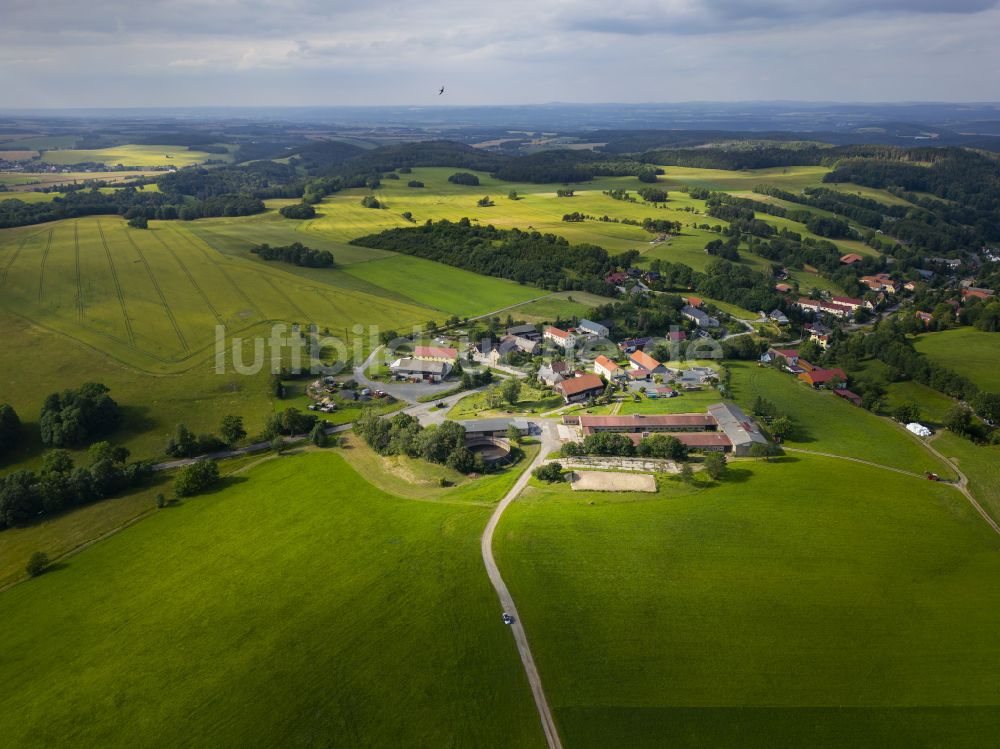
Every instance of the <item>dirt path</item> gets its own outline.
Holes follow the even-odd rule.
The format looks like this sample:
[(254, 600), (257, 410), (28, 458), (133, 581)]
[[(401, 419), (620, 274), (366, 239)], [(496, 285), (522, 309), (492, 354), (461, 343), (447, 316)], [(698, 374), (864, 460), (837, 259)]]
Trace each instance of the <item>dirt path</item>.
[(968, 488), (968, 479), (955, 463), (946, 457), (932, 445), (930, 441), (921, 441), (926, 450), (937, 457), (954, 471), (958, 477), (958, 481), (952, 484), (956, 488), (965, 496), (968, 501), (990, 527), (998, 534), (1000, 534), (1000, 525), (979, 503)]
[(503, 513), (522, 491), (526, 485), (534, 469), (544, 461), (547, 454), (559, 444), (549, 424), (542, 424), (541, 447), (538, 454), (504, 498), (500, 501), (489, 520), (481, 539), (481, 552), (488, 575), (501, 603), (502, 610), (515, 618), (511, 628), (533, 695), (548, 745), (552, 749), (562, 749), (561, 741), (543, 689), (539, 673), (531, 652), (526, 633), (512, 596), (503, 579), (495, 561), (492, 548), (493, 536)]

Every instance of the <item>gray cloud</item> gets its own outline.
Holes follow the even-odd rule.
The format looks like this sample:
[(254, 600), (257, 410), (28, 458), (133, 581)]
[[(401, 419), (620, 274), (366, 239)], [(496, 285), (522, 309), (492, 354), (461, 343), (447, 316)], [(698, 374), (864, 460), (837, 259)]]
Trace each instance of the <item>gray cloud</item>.
[(220, 104), (338, 104), (423, 103), (423, 90), (448, 81), (450, 103), (505, 103), (557, 101), (649, 101), (776, 98), (793, 99), (996, 99), (1000, 57), (993, 31), (1000, 27), (998, 0), (811, 0), (619, 0), (612, 5), (605, 0), (507, 0), (503, 5), (436, 0), (419, 4), (402, 0), (289, 0), (280, 4), (258, 0), (161, 0), (151, 3), (99, 0), (86, 4), (67, 0), (3, 0), (0, 15), (0, 85), (6, 106), (72, 106)]

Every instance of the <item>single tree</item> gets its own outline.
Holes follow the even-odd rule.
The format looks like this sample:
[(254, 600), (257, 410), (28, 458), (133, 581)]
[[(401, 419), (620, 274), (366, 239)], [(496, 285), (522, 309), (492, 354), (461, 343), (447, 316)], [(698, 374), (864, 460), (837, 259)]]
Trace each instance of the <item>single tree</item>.
[(35, 551), (30, 557), (25, 569), (28, 575), (32, 577), (36, 577), (43, 573), (50, 563), (50, 559), (46, 553), (39, 551)]
[(717, 481), (723, 478), (727, 469), (727, 461), (724, 453), (714, 451), (706, 454), (704, 460), (704, 467), (710, 478)]
[(232, 446), (246, 437), (247, 433), (244, 426), (242, 417), (237, 415), (227, 415), (223, 418), (220, 430), (220, 435), (222, 439), (227, 445)]

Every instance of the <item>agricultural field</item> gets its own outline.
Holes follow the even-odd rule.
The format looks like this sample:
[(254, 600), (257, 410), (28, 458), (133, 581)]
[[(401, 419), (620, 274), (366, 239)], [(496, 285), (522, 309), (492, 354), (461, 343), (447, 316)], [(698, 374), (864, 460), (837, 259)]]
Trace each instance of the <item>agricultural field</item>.
[(223, 489), (167, 508), (76, 555), (43, 576), (5, 591), (0, 599), (0, 647), (7, 655), (0, 667), (0, 731), (8, 744), (22, 747), (143, 745), (154, 731), (162, 744), (212, 746), (336, 745), (493, 746), (541, 747), (544, 742), (521, 663), (480, 560), (479, 538), (491, 508), (467, 502), (413, 502), (373, 488), (336, 453), (312, 452), (268, 461), (226, 480)]
[(110, 166), (123, 166), (150, 167), (173, 166), (177, 168), (199, 164), (211, 159), (228, 160), (232, 157), (225, 154), (214, 154), (203, 151), (190, 150), (185, 146), (128, 144), (120, 146), (98, 149), (70, 149), (48, 150), (42, 154), (41, 161), (56, 165), (71, 165), (88, 162), (98, 163)]
[[(139, 177), (155, 175), (162, 172), (137, 170), (109, 172), (64, 172), (42, 173), (10, 172), (0, 172), (0, 185), (4, 185), (10, 190), (30, 191), (46, 187), (87, 182), (91, 180), (97, 180), (114, 183), (127, 181)], [(0, 192), (0, 200), (8, 199), (12, 196), (7, 192)], [(48, 200), (56, 195), (51, 194), (38, 193), (46, 196), (43, 199)], [(146, 189), (155, 188), (154, 186), (146, 186)]]
[(973, 495), (996, 520), (1000, 521), (1000, 445), (977, 445), (966, 439), (942, 430), (932, 440), (933, 446), (962, 471), (969, 480), (969, 488)]
[(280, 265), (217, 253), (180, 222), (155, 222), (149, 230), (132, 230), (118, 217), (94, 217), (0, 232), (0, 307), (47, 328), (57, 330), (130, 366), (156, 373), (173, 373), (186, 370), (213, 357), (217, 325), (230, 336), (269, 329), (273, 322), (315, 324), (340, 331), (355, 323), (401, 328), (427, 320), (431, 311), (414, 303), (324, 283), (323, 271), (307, 281)]
[(556, 293), (539, 300), (525, 303), (514, 308), (510, 313), (517, 319), (523, 319), (530, 323), (553, 322), (558, 319), (568, 320), (574, 318), (586, 317), (590, 310), (595, 307), (612, 302), (617, 300), (581, 291)]
[(916, 349), (938, 364), (966, 377), (984, 391), (993, 392), (1000, 392), (1000, 335), (968, 327), (938, 332), (922, 334), (914, 342)]
[(726, 480), (689, 487), (662, 476), (658, 495), (572, 492), (567, 485), (531, 488), (505, 512), (496, 537), (496, 557), (518, 605), (564, 741), (567, 747), (752, 746), (785, 747), (984, 746), (1000, 729), (995, 683), (1000, 651), (994, 634), (1000, 624), (1000, 592), (993, 583), (1000, 571), (1000, 540), (953, 488), (867, 466), (845, 468), (840, 460), (795, 455), (770, 463), (744, 460), (731, 464)]
[(793, 376), (769, 367), (759, 367), (754, 363), (732, 362), (728, 365), (732, 375), (733, 397), (751, 414), (754, 400), (759, 396), (773, 403), (793, 421), (794, 429), (784, 443), (790, 447), (857, 458), (918, 473), (932, 471), (948, 477), (952, 474), (941, 462), (922, 447), (918, 440), (899, 426), (849, 403), (827, 391), (816, 391)]

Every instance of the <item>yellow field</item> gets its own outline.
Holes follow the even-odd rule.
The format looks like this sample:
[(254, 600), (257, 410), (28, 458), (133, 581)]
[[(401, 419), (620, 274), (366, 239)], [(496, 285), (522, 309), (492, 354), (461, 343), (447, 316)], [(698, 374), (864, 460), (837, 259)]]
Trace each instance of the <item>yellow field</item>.
[(111, 166), (117, 165), (143, 167), (168, 166), (182, 167), (201, 163), (209, 159), (229, 160), (231, 156), (220, 154), (212, 154), (202, 151), (190, 150), (185, 146), (157, 145), (137, 145), (132, 144), (102, 149), (67, 149), (46, 151), (42, 157), (42, 161), (53, 164), (68, 165), (86, 162), (100, 163)]

